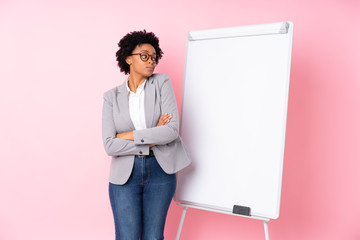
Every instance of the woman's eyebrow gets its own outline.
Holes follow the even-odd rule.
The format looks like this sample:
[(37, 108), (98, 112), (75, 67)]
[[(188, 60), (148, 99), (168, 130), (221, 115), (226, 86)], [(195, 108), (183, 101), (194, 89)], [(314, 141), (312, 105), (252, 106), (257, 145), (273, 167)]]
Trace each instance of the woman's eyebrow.
[[(139, 52), (145, 52), (149, 53), (149, 51), (147, 50), (142, 50)], [(152, 53), (156, 55), (156, 52)]]

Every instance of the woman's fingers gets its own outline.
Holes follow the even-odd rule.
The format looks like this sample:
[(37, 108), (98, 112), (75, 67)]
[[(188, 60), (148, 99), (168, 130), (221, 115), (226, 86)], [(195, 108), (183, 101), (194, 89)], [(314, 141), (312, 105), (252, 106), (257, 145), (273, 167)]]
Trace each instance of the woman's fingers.
[(172, 114), (167, 114), (167, 113), (162, 116), (163, 117), (163, 121), (165, 124), (169, 122), (171, 120), (172, 116)]
[(159, 122), (160, 126), (169, 123), (169, 122), (172, 117), (172, 115), (167, 113), (164, 114), (160, 117)]
[(172, 114), (171, 114), (166, 113), (162, 115), (159, 119), (157, 126), (160, 126), (165, 125), (169, 123), (172, 117)]

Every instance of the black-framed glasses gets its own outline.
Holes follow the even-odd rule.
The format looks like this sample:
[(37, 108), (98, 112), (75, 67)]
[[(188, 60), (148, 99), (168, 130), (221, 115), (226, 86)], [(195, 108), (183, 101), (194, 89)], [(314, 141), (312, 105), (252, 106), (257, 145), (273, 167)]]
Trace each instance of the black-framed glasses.
[(150, 57), (153, 62), (157, 63), (156, 55), (149, 55), (148, 53), (144, 52), (140, 53), (135, 53), (130, 55), (139, 55), (141, 60), (144, 62), (146, 62), (149, 58)]

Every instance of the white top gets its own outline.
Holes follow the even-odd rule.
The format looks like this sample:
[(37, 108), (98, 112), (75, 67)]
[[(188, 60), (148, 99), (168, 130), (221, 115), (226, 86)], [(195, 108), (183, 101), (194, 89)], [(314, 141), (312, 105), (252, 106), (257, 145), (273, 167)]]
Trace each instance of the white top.
[(127, 89), (129, 94), (129, 111), (131, 119), (136, 130), (146, 129), (145, 115), (144, 102), (144, 88), (146, 81), (146, 80), (140, 85), (138, 87), (136, 93), (132, 92), (129, 88), (128, 83), (129, 79), (128, 77), (126, 84)]

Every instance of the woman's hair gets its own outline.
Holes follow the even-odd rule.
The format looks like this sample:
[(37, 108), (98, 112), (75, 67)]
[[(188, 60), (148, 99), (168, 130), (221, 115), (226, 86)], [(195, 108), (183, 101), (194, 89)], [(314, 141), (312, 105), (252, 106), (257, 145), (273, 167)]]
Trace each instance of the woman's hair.
[(132, 54), (132, 51), (139, 45), (147, 43), (152, 45), (154, 48), (156, 52), (156, 63), (158, 63), (159, 59), (161, 59), (163, 53), (159, 46), (159, 39), (155, 35), (153, 32), (148, 32), (147, 33), (145, 29), (142, 31), (134, 31), (129, 33), (122, 38), (118, 44), (119, 48), (120, 48), (116, 53), (116, 59), (121, 72), (123, 72), (127, 75), (130, 71), (130, 66), (126, 63), (125, 59)]

